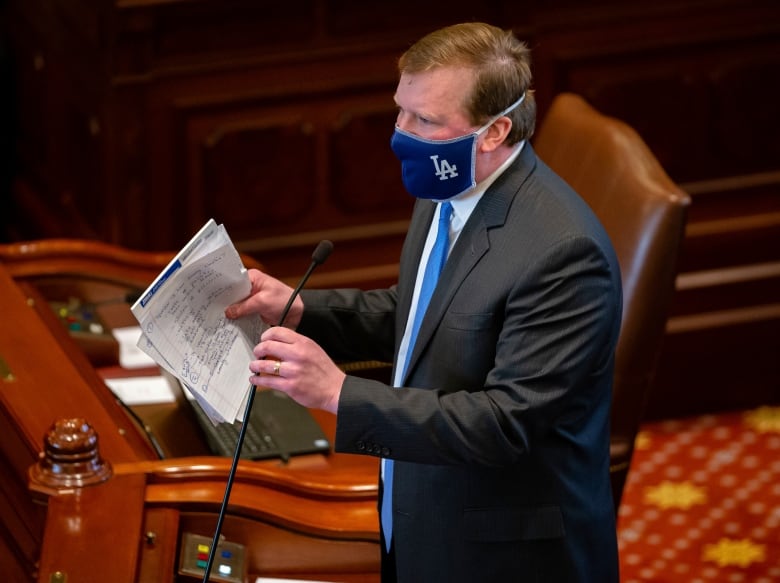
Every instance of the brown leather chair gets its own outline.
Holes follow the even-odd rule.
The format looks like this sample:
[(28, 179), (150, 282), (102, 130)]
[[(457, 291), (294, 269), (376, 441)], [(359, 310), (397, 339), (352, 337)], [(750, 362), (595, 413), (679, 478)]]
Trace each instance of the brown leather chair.
[(611, 434), (611, 478), (616, 511), (619, 505), (633, 452), (635, 438), (639, 428), (661, 347), (670, 299), (674, 288), (677, 258), (684, 232), (689, 196), (673, 183), (639, 135), (625, 123), (598, 112), (577, 95), (564, 93), (555, 98), (535, 138), (534, 147), (541, 158), (573, 187), (592, 207), (604, 225), (615, 247), (622, 273), (624, 300), (622, 325), (616, 355)]

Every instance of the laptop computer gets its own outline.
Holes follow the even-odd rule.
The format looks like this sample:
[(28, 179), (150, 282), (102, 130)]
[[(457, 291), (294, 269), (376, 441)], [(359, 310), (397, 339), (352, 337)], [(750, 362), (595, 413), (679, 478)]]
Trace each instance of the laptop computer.
[[(269, 389), (256, 389), (253, 405), (241, 452), (241, 458), (258, 460), (275, 458), (286, 460), (292, 456), (315, 453), (329, 453), (331, 449), (330, 441), (308, 409), (298, 404), (284, 393)], [(234, 457), (242, 422), (213, 424), (199, 404), (176, 379), (168, 379), (175, 383), (190, 408), (212, 454), (225, 457)]]

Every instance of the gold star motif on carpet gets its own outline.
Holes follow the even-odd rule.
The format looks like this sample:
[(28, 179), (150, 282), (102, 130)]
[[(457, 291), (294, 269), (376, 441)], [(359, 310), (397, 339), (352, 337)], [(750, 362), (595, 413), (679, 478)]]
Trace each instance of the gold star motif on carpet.
[(744, 420), (747, 425), (760, 433), (766, 433), (773, 432), (780, 433), (780, 407), (774, 407), (764, 406), (744, 414)]
[(637, 435), (635, 439), (634, 445), (635, 449), (644, 450), (649, 449), (652, 444), (652, 440), (648, 432), (640, 431)]
[(716, 562), (719, 567), (732, 566), (746, 567), (755, 562), (764, 562), (766, 546), (755, 543), (748, 539), (743, 539), (737, 540), (724, 538), (719, 540), (716, 544), (705, 545), (702, 560)]
[(656, 486), (651, 486), (644, 489), (644, 503), (654, 505), (663, 509), (675, 508), (682, 509), (688, 509), (692, 506), (698, 504), (703, 504), (707, 502), (706, 490), (693, 484), (689, 481), (677, 483), (668, 481), (665, 481)]

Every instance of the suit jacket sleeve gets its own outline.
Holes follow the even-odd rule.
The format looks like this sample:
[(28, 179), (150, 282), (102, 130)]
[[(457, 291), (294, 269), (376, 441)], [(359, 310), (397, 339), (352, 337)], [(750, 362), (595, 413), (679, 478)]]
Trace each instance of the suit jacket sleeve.
[(316, 341), (337, 361), (377, 360), (389, 363), (393, 359), (396, 300), (396, 290), (394, 286), (388, 289), (365, 292), (354, 289), (326, 290), (304, 290), (300, 293), (306, 307), (297, 331), (310, 337)]

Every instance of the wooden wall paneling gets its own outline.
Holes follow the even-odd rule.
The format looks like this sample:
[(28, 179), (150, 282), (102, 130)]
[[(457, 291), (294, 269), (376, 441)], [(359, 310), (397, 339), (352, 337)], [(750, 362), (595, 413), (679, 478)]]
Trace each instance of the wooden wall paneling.
[(425, 34), (445, 25), (469, 21), (506, 22), (510, 13), (527, 13), (531, 8), (530, 3), (505, 0), (488, 0), (477, 3), (460, 0), (455, 0), (448, 2), (420, 2), (416, 0), (397, 0), (390, 10), (383, 5), (364, 2), (360, 0), (319, 0), (323, 13), (324, 31), (334, 38), (345, 40), (379, 36), (395, 40), (401, 50)]
[(776, 307), (771, 311), (749, 309), (705, 315), (674, 321), (666, 336), (657, 374), (647, 407), (646, 416), (647, 420), (676, 418), (725, 411), (736, 411), (780, 403), (780, 390), (777, 381), (780, 376), (776, 347), (780, 344), (780, 314)]
[(682, 272), (706, 270), (722, 267), (756, 264), (777, 261), (780, 255), (780, 171), (683, 184), (693, 199), (681, 267)]
[[(99, 142), (101, 97), (96, 74), (101, 68), (95, 57), (99, 54), (82, 34), (82, 30), (69, 19), (66, 24), (73, 30), (65, 30), (62, 25), (62, 16), (69, 12), (56, 3), (30, 3), (22, 7), (9, 3), (9, 20), (15, 24), (8, 29), (10, 43), (17, 58), (17, 85), (22, 93), (18, 102), (18, 151), (21, 174), (29, 179), (32, 189), (20, 191), (16, 201), (22, 212), (17, 221), (25, 224), (13, 226), (22, 235), (27, 232), (44, 229), (52, 236), (64, 236), (78, 233), (84, 236), (99, 236), (104, 233), (96, 226), (104, 216), (105, 199), (102, 180), (102, 150)], [(72, 67), (70, 60), (82, 63), (82, 67)]]
[[(626, 121), (642, 135), (673, 179), (682, 182), (720, 175), (727, 171), (718, 155), (718, 142), (713, 140), (715, 128), (724, 123), (723, 115), (736, 115), (735, 122), (751, 133), (763, 133), (755, 123), (742, 124), (750, 115), (752, 101), (758, 101), (762, 112), (767, 112), (760, 88), (744, 84), (758, 67), (765, 75), (779, 72), (774, 55), (780, 48), (780, 6), (767, 2), (737, 3), (705, 8), (706, 2), (660, 2), (655, 8), (635, 3), (621, 7), (612, 6), (598, 18), (585, 19), (583, 23), (574, 23), (571, 19), (585, 10), (547, 14), (537, 28), (536, 77), (543, 103), (562, 90), (579, 93), (600, 110)], [(722, 105), (724, 95), (731, 95), (736, 88), (743, 105), (729, 112)], [(780, 123), (774, 115), (772, 128)], [(765, 103), (771, 103), (771, 89)], [(776, 156), (770, 167), (778, 165)]]
[[(266, 258), (263, 263), (276, 275), (293, 278), (308, 266), (312, 249), (321, 238), (332, 238), (338, 247), (343, 270), (372, 266), (379, 251), (385, 251), (388, 236), (393, 238), (392, 258), (397, 256), (413, 201), (401, 186), (399, 167), (388, 145), (396, 114), (391, 95), (396, 75), (388, 62), (387, 72), (375, 73), (369, 60), (351, 65), (349, 84), (325, 62), (280, 79), (275, 70), (250, 73), (243, 82), (209, 83), (222, 91), (197, 94), (181, 83), (162, 85), (154, 92), (156, 104), (173, 125), (168, 152), (180, 152), (172, 158), (175, 206), (181, 214), (169, 223), (170, 234), (184, 240), (210, 216), (228, 225), (232, 237), (241, 251)], [(273, 86), (266, 83), (265, 76), (275, 77)], [(165, 164), (165, 156), (152, 163)], [(331, 261), (322, 271), (333, 270)]]
[(681, 266), (656, 381), (648, 402), (647, 417), (655, 419), (746, 408), (762, 404), (780, 404), (780, 362), (777, 357), (780, 340), (780, 172), (763, 173), (683, 185), (693, 198), (680, 262)]
[(110, 95), (104, 81), (106, 77), (106, 55), (101, 44), (101, 11), (96, 11), (93, 4), (78, 0), (72, 3), (57, 0), (50, 4), (58, 24), (47, 32), (46, 40), (51, 48), (52, 61), (47, 69), (51, 84), (51, 104), (53, 132), (49, 137), (52, 176), (57, 180), (52, 186), (58, 205), (53, 210), (65, 224), (68, 232), (79, 233), (91, 238), (106, 238), (111, 221), (110, 217), (116, 212), (113, 193), (107, 187), (105, 131), (107, 127), (105, 112)]
[[(713, 92), (712, 147), (718, 155), (718, 172), (712, 174), (731, 175), (741, 175), (777, 170), (780, 165), (780, 117), (776, 108), (780, 102), (780, 84), (772, 81), (780, 76), (780, 31), (757, 40), (746, 50), (737, 51), (725, 56), (722, 63), (711, 72), (711, 84), (716, 88)], [(780, 7), (776, 18), (780, 19)]]
[(117, 23), (113, 35), (117, 40), (117, 51), (120, 56), (116, 70), (119, 75), (147, 75), (151, 73), (159, 77), (187, 68), (194, 71), (207, 66), (213, 68), (236, 68), (237, 62), (253, 57), (282, 52), (299, 51), (313, 44), (322, 42), (320, 9), (318, 0), (295, 0), (290, 3), (258, 3), (245, 0), (181, 0), (174, 2), (159, 0), (135, 2), (118, 2), (108, 0)]
[(16, 127), (14, 148), (16, 161), (13, 180), (20, 174), (24, 174), (35, 189), (13, 193), (14, 202), (10, 211), (12, 216), (6, 215), (8, 223), (6, 229), (12, 237), (23, 237), (26, 233), (37, 232), (58, 234), (61, 227), (56, 220), (45, 222), (37, 218), (43, 214), (39, 198), (51, 188), (48, 180), (52, 177), (47, 167), (47, 153), (50, 111), (48, 104), (52, 96), (48, 75), (49, 51), (40, 41), (40, 33), (25, 20), (15, 18), (15, 27), (7, 34), (14, 78), (13, 85), (19, 94), (15, 100), (15, 123)]
[[(49, 55), (44, 46), (37, 42), (38, 37), (25, 20), (18, 20), (15, 27), (16, 37), (8, 33), (9, 41), (16, 49), (15, 53), (11, 53), (12, 57), (23, 54), (26, 58), (14, 58), (12, 68), (15, 79), (14, 87), (24, 92), (25, 98), (16, 100), (15, 106), (16, 126), (24, 130), (16, 133), (15, 153), (20, 169), (32, 176), (45, 176), (46, 144), (48, 111), (47, 100), (51, 94), (48, 89), (48, 77), (45, 73)], [(44, 185), (36, 184), (39, 188)]]
[[(192, 199), (188, 225), (203, 223), (203, 218), (213, 216), (230, 227), (231, 236), (239, 241), (249, 236), (271, 237), (276, 234), (299, 230), (322, 212), (320, 187), (322, 178), (317, 162), (322, 156), (313, 125), (298, 112), (280, 113), (263, 110), (256, 118), (241, 111), (241, 121), (223, 123), (201, 118), (188, 119), (186, 142), (188, 153), (184, 174), (190, 178), (188, 190)], [(198, 126), (206, 126), (200, 132)]]
[(102, 101), (85, 94), (79, 95), (80, 89), (90, 82), (79, 78), (80, 71), (69, 71), (58, 68), (55, 74), (58, 97), (61, 101), (58, 132), (61, 138), (51, 140), (52, 146), (63, 151), (53, 153), (54, 166), (53, 173), (60, 179), (54, 189), (59, 209), (54, 211), (66, 225), (66, 232), (77, 233), (86, 238), (110, 240), (112, 217), (119, 216), (115, 203), (116, 199), (106, 180), (104, 131), (106, 119), (101, 115), (103, 107)]
[[(572, 74), (569, 80), (574, 89), (602, 111), (610, 111), (621, 120), (633, 120), (630, 124), (653, 146), (653, 150), (671, 176), (679, 176), (683, 179), (705, 175), (707, 148), (704, 144), (711, 116), (706, 105), (708, 101), (708, 89), (704, 80), (694, 75), (681, 73), (684, 63), (663, 57), (657, 60), (621, 63), (610, 66), (601, 61), (594, 69), (586, 70), (580, 69)], [(668, 118), (677, 120), (672, 127), (667, 122)], [(697, 67), (694, 62), (688, 66), (689, 72)]]
[(333, 205), (340, 214), (341, 224), (347, 226), (375, 221), (399, 220), (409, 217), (414, 200), (405, 190), (402, 184), (400, 166), (397, 159), (390, 149), (390, 141), (396, 120), (397, 110), (389, 96), (394, 90), (389, 85), (381, 93), (370, 96), (358, 96), (356, 102), (343, 104), (327, 129), (329, 160), (327, 177)]
[(105, 155), (102, 169), (105, 174), (104, 198), (111, 199), (106, 202), (108, 213), (99, 221), (104, 233), (100, 240), (108, 243), (125, 240), (128, 249), (157, 250), (168, 250), (174, 247), (154, 244), (155, 218), (169, 203), (170, 197), (154, 197), (152, 185), (164, 179), (164, 175), (152, 176), (149, 162), (160, 155), (154, 135), (160, 123), (148, 113), (147, 96), (141, 85), (117, 83), (113, 84), (103, 109), (101, 133)]

